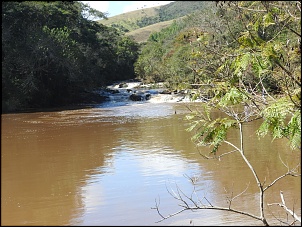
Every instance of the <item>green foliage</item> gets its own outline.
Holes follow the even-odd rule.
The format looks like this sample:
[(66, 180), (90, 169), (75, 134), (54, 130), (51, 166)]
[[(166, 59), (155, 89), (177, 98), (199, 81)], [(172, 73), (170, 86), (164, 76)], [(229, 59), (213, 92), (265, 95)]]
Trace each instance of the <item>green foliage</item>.
[(128, 38), (123, 38), (115, 29), (106, 27), (88, 19), (90, 16), (105, 17), (103, 13), (95, 11), (80, 2), (62, 2), (58, 1), (48, 2), (2, 2), (2, 55), (2, 111), (12, 111), (27, 108), (59, 106), (81, 102), (82, 94), (104, 85), (108, 82), (117, 79), (134, 78), (133, 64), (137, 56), (137, 45)]
[[(215, 51), (214, 40), (219, 38), (219, 34), (215, 33), (215, 38), (211, 40), (209, 35), (203, 35), (199, 37), (197, 41), (205, 47), (202, 51), (206, 53), (200, 56), (209, 56), (212, 62), (220, 62), (219, 56), (227, 56), (222, 64), (216, 68), (215, 76), (221, 80), (220, 84), (216, 83), (213, 89), (215, 96), (208, 104), (223, 111), (235, 119), (240, 120), (239, 116), (240, 112), (234, 111), (233, 105), (247, 104), (249, 109), (253, 109), (253, 116), (258, 116), (254, 119), (263, 118), (263, 122), (256, 134), (263, 136), (270, 133), (274, 138), (288, 138), (292, 149), (301, 147), (301, 118), (300, 109), (301, 105), (299, 95), (301, 91), (301, 83), (297, 80), (301, 78), (300, 67), (296, 60), (301, 61), (300, 53), (294, 52), (289, 53), (288, 51), (296, 49), (300, 42), (298, 33), (302, 30), (298, 19), (300, 16), (293, 3), (287, 3), (283, 2), (279, 4), (273, 3), (249, 2), (240, 2), (231, 4), (227, 7), (221, 7), (220, 15), (223, 14), (223, 18), (230, 28), (230, 32), (229, 36), (233, 36), (236, 45), (231, 48), (221, 49), (217, 57), (210, 54)], [(283, 95), (274, 98), (270, 96), (271, 100), (268, 103), (265, 97), (258, 97), (265, 92), (273, 94), (278, 93)], [(237, 25), (233, 27), (232, 21), (230, 15), (237, 16), (240, 20), (241, 27)], [(286, 15), (288, 11), (283, 11), (285, 3), (294, 13), (294, 15)], [(200, 132), (196, 134), (196, 138), (200, 137), (203, 133), (208, 124), (204, 124)], [(291, 27), (284, 23), (285, 20), (292, 20)], [(221, 132), (221, 136), (226, 132), (217, 127)], [(218, 133), (218, 141), (221, 137)], [(222, 40), (225, 38), (223, 33)], [(214, 122), (212, 119), (208, 122)]]
[(120, 24), (113, 24), (110, 26), (118, 30), (123, 33), (129, 32), (129, 30), (122, 25)]
[[(140, 55), (135, 65), (135, 69), (137, 76), (143, 79), (148, 78), (149, 81), (159, 81), (163, 80), (167, 81), (171, 90), (181, 90), (189, 87), (189, 84), (197, 81), (196, 77), (196, 73), (188, 64), (190, 58), (192, 53), (192, 49), (190, 45), (191, 44), (189, 39), (193, 37), (196, 39), (196, 35), (192, 35), (197, 31), (190, 28), (186, 29), (187, 19), (180, 19), (175, 21), (168, 27), (163, 29), (159, 32), (155, 32), (151, 34), (146, 44), (142, 46)], [(184, 43), (182, 38), (180, 41), (180, 34), (185, 34), (188, 38)]]
[(226, 140), (227, 135), (227, 131), (231, 128), (236, 128), (238, 123), (237, 121), (232, 119), (226, 118), (222, 118), (210, 119), (210, 109), (204, 108), (205, 114), (197, 113), (192, 114), (187, 116), (187, 120), (191, 120), (191, 126), (186, 130), (188, 131), (197, 130), (197, 132), (192, 138), (193, 141), (197, 143), (198, 146), (212, 146), (213, 148), (211, 152), (215, 154), (222, 142)]
[(169, 20), (184, 16), (201, 10), (207, 7), (208, 3), (207, 1), (174, 1), (174, 2), (161, 6), (158, 11), (159, 17), (161, 22), (162, 21)]
[(222, 96), (217, 105), (221, 106), (222, 107), (230, 106), (240, 104), (248, 100), (248, 97), (237, 89), (236, 87), (233, 87), (229, 90)]
[[(204, 10), (174, 22), (170, 27), (149, 36), (148, 42), (144, 45), (135, 67), (137, 75), (152, 81), (158, 79), (165, 80), (171, 89), (185, 88), (184, 84), (197, 83), (212, 84), (207, 91), (202, 87), (193, 95), (194, 100), (204, 95), (206, 91), (214, 98), (202, 105), (221, 110), (230, 117), (223, 119), (210, 119), (205, 117), (201, 120), (194, 120), (190, 130), (196, 129), (195, 141), (200, 145), (209, 145), (214, 146), (214, 152), (226, 138), (228, 130), (234, 126), (255, 119), (263, 118), (263, 123), (258, 132), (259, 137), (271, 133), (274, 138), (288, 137), (292, 148), (300, 148), (300, 129), (301, 85), (300, 81), (301, 75), (300, 36), (301, 31), (300, 12), (294, 2), (257, 2), (250, 1), (242, 2), (218, 3), (216, 10), (209, 4)], [(232, 121), (228, 125), (223, 121)], [(290, 9), (290, 15), (286, 9)]]
[(291, 148), (293, 149), (298, 148), (301, 144), (301, 113), (300, 109), (295, 109), (293, 103), (289, 100), (285, 98), (281, 98), (264, 109), (262, 110), (263, 122), (259, 128), (257, 134), (262, 137), (268, 134), (268, 133), (272, 133), (273, 139), (285, 137), (289, 139)]
[[(239, 152), (255, 177), (259, 190), (261, 219), (264, 225), (268, 225), (262, 208), (264, 203), (263, 198), (264, 191), (286, 175), (294, 175), (296, 167), (274, 181), (267, 188), (259, 179), (255, 170), (245, 154), (244, 144), (245, 131), (242, 126), (251, 121), (258, 120), (263, 121), (254, 136), (262, 137), (269, 134), (273, 141), (278, 138), (288, 138), (290, 149), (301, 149), (301, 4), (295, 1), (216, 1), (217, 8), (208, 7), (204, 10), (186, 17), (183, 24), (179, 21), (174, 23), (183, 25), (174, 33), (171, 28), (152, 34), (143, 48), (136, 67), (138, 75), (143, 75), (147, 72), (148, 76), (153, 79), (160, 74), (160, 78), (164, 79), (172, 89), (191, 83), (200, 88), (195, 90), (192, 100), (200, 98), (205, 102), (198, 103), (197, 110), (186, 116), (191, 125), (186, 130), (194, 133), (192, 140), (199, 146), (208, 146), (212, 148), (211, 153), (216, 155), (221, 144), (225, 142)], [(236, 142), (228, 141), (228, 131), (238, 129), (238, 138)], [(152, 51), (155, 49), (161, 50), (159, 54)], [(144, 71), (144, 66), (148, 67), (148, 71)], [(148, 66), (151, 62), (154, 68)], [(220, 157), (229, 152), (225, 151)]]
[(296, 110), (296, 111), (287, 125), (285, 131), (286, 132), (284, 136), (289, 137), (290, 145), (292, 149), (301, 148), (301, 110)]
[(131, 79), (135, 77), (134, 68), (134, 64), (137, 59), (138, 55), (138, 51), (139, 47), (137, 43), (135, 42), (130, 38), (125, 36), (118, 41), (117, 46), (116, 55), (117, 53), (117, 75), (119, 75), (117, 79)]
[(161, 22), (159, 17), (143, 17), (141, 20), (137, 21), (137, 24), (140, 28), (145, 27), (149, 25), (155, 24)]

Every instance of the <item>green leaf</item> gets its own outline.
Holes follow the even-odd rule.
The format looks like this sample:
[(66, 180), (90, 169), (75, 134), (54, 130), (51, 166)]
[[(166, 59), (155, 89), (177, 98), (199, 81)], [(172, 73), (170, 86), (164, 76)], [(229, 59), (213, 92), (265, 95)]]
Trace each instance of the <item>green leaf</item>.
[(266, 27), (270, 26), (271, 25), (275, 24), (272, 14), (270, 12), (266, 14), (263, 16), (263, 26)]
[(248, 98), (236, 88), (232, 87), (234, 88), (231, 88), (229, 92), (228, 92), (223, 96), (218, 104), (223, 107), (227, 107), (226, 106), (239, 104), (246, 100)]

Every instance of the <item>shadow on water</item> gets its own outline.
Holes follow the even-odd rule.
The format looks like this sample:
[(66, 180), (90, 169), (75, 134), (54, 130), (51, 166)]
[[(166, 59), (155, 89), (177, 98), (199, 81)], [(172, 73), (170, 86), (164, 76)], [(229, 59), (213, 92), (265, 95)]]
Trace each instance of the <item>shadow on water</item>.
[(112, 107), (129, 106), (138, 103), (145, 103), (149, 102), (147, 100), (137, 101), (133, 101), (128, 98), (128, 97), (121, 99), (118, 98), (118, 95), (114, 95), (117, 97), (115, 99), (111, 100), (105, 99), (105, 97), (103, 101), (95, 102), (97, 101), (86, 103), (77, 104), (62, 106), (57, 107), (41, 108), (29, 108), (12, 111), (2, 112), (2, 114), (15, 114), (42, 112), (55, 112), (69, 110), (92, 109), (90, 108), (105, 108)]

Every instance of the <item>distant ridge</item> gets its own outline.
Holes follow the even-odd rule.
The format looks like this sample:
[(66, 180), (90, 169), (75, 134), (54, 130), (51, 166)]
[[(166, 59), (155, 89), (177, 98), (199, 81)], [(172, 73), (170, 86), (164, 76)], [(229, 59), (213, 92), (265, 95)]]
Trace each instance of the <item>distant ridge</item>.
[(204, 8), (209, 1), (176, 1), (165, 5), (142, 9), (137, 10), (121, 14), (108, 18), (107, 20), (103, 19), (98, 21), (98, 22), (108, 26), (114, 27), (123, 33), (134, 38), (139, 43), (147, 41), (149, 35), (153, 32), (158, 32), (162, 29), (169, 26), (173, 21), (173, 20), (198, 11)]
[(162, 6), (156, 6), (158, 7), (154, 7), (143, 9), (141, 9), (113, 16), (114, 17), (108, 17), (108, 20), (104, 19), (97, 21), (105, 25), (111, 25), (115, 23), (120, 23), (121, 21), (138, 20), (139, 20), (145, 16), (149, 17), (158, 15), (157, 10)]
[(169, 20), (171, 21), (167, 21), (161, 22), (151, 25), (141, 28), (135, 30), (130, 32), (126, 33), (127, 36), (133, 37), (133, 38), (136, 42), (141, 43), (147, 41), (147, 40), (152, 32), (158, 32), (162, 29), (168, 27), (171, 23), (172, 25), (173, 20)]

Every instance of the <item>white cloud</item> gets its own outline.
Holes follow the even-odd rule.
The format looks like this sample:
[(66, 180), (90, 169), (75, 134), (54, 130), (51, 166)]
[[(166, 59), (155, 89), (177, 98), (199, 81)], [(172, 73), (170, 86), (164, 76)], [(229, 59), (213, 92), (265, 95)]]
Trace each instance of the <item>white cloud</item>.
[(104, 13), (108, 13), (109, 15), (108, 14), (109, 17), (124, 13), (141, 9), (146, 8), (154, 7), (167, 4), (172, 2), (174, 1), (125, 1), (121, 2), (117, 1), (80, 1), (82, 2), (89, 5), (91, 7)]
[(124, 6), (123, 13), (124, 13), (141, 9), (146, 8), (154, 7), (167, 4), (173, 1), (131, 1), (131, 4), (125, 7)]

